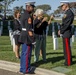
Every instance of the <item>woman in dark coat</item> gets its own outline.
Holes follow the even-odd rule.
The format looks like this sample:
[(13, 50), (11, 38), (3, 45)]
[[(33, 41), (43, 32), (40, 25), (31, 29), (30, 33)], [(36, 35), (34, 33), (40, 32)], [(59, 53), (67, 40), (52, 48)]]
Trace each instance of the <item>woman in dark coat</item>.
[(20, 11), (18, 10), (17, 9), (14, 13), (14, 27), (13, 31), (15, 31), (13, 33), (15, 41), (15, 52), (16, 58), (20, 58), (19, 50), (20, 46), (20, 44), (18, 40), (20, 35), (21, 28), (21, 24), (19, 19), (20, 17)]

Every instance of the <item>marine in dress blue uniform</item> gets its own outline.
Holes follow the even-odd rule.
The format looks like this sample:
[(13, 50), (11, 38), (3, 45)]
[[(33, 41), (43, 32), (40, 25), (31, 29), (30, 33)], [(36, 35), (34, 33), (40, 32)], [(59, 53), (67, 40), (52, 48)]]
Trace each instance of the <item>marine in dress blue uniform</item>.
[[(22, 30), (19, 40), (19, 42), (23, 43), (22, 44), (22, 50), (20, 64), (20, 72), (24, 74), (29, 73), (31, 72), (31, 68), (30, 64), (31, 60), (32, 46), (33, 38), (32, 30), (33, 20), (31, 15), (32, 11), (33, 13), (34, 7), (35, 2), (27, 2), (26, 4), (26, 8), (25, 12), (21, 15), (21, 20)], [(30, 9), (29, 11), (30, 7), (32, 7), (31, 11)]]
[(61, 27), (60, 32), (63, 36), (62, 35), (63, 41), (63, 47), (64, 53), (65, 63), (63, 63), (67, 66), (70, 66), (72, 63), (72, 56), (70, 44), (70, 39), (72, 35), (71, 26), (73, 22), (74, 18), (74, 15), (72, 11), (70, 9), (68, 0), (66, 3), (66, 1), (62, 1), (61, 3), (61, 7), (63, 11), (65, 11), (62, 21), (62, 23)]

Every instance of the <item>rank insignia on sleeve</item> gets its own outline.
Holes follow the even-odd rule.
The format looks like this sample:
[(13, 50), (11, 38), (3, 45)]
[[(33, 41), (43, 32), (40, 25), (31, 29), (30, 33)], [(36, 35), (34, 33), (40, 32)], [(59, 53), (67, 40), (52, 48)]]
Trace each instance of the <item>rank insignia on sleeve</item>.
[(32, 23), (32, 19), (30, 18), (28, 18), (28, 24), (31, 24)]

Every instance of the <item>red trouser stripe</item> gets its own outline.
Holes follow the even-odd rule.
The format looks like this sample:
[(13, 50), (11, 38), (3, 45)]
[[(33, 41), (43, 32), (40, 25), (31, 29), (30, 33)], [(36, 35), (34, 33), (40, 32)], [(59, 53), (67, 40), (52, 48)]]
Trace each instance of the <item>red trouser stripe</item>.
[(27, 50), (26, 59), (26, 73), (30, 72), (29, 71), (28, 69), (29, 65), (28, 67), (29, 62), (29, 58), (28, 60), (30, 51), (30, 46), (27, 46)]
[(67, 38), (65, 38), (66, 47), (66, 51), (67, 59), (68, 67), (71, 63), (70, 56), (70, 52), (69, 43), (69, 39)]

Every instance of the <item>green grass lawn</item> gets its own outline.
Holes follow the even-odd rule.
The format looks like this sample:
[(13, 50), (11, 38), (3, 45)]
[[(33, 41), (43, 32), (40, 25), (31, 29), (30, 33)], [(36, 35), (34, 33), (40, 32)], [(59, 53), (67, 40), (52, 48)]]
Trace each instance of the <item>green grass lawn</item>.
[[(73, 44), (72, 49), (72, 53), (73, 65), (68, 67), (67, 67), (63, 65), (64, 61), (64, 59), (62, 47), (62, 39), (60, 38), (58, 38), (59, 45), (59, 49), (57, 50), (53, 50), (53, 42), (52, 44), (53, 40), (51, 36), (48, 36), (47, 39), (47, 50), (46, 48), (47, 52), (46, 54), (47, 56), (47, 61), (45, 64), (42, 60), (42, 58), (40, 55), (39, 64), (38, 62), (38, 67), (39, 67), (51, 70), (52, 68), (60, 66), (65, 67), (72, 70), (71, 72), (67, 73), (67, 75), (76, 75), (76, 38), (75, 41)], [(0, 60), (3, 60), (15, 62), (19, 63), (19, 59), (18, 61), (15, 57), (14, 51), (13, 53), (12, 46), (9, 44), (11, 44), (8, 36), (0, 36)], [(32, 52), (32, 61), (30, 62), (34, 63), (34, 57)]]

